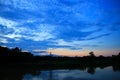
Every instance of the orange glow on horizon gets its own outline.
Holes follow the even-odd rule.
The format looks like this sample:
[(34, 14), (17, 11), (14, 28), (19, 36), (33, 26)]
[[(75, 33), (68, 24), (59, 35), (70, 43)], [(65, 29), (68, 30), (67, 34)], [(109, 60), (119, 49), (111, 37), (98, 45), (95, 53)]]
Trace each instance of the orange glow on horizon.
[[(88, 53), (92, 51), (90, 50), (73, 50), (61, 48), (57, 48), (59, 49), (55, 49), (47, 50), (48, 53), (52, 52), (50, 53), (61, 56), (80, 56), (80, 57), (84, 56), (88, 56), (90, 54)], [(109, 50), (92, 50), (96, 56), (101, 56), (99, 55), (108, 56), (117, 55), (120, 51), (120, 49), (111, 49)]]

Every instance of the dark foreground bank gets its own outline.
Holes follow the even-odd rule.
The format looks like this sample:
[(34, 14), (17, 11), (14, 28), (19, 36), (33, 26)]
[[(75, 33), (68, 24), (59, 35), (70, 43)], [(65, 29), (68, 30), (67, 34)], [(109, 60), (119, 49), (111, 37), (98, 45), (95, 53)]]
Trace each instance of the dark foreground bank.
[(83, 66), (84, 67), (103, 67), (110, 66), (119, 65), (120, 59), (120, 52), (118, 55), (108, 56), (110, 57), (105, 57), (101, 55), (101, 56), (96, 57), (93, 52), (88, 53), (90, 54), (89, 56), (79, 57), (68, 57), (62, 56), (62, 57), (60, 56), (54, 57), (50, 55), (51, 56), (34, 56), (32, 53), (28, 52), (22, 52), (21, 49), (17, 48), (18, 47), (11, 49), (10, 49), (6, 47), (1, 47), (0, 45), (0, 61), (1, 67), (7, 66), (16, 67), (20, 67), (35, 68), (40, 67), (45, 68), (49, 68), (53, 67), (57, 68), (61, 67), (60, 68), (64, 67), (62, 68), (73, 68), (78, 67), (78, 68)]

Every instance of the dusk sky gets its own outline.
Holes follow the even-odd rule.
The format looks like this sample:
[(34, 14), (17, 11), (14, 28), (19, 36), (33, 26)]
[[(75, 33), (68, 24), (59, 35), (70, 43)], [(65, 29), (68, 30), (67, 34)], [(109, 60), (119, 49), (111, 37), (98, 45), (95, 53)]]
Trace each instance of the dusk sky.
[(74, 56), (81, 56), (88, 55), (89, 51), (94, 51), (96, 56), (102, 55), (106, 56), (117, 55), (120, 50), (120, 0), (0, 0), (0, 45), (2, 46), (6, 46), (10, 48), (19, 47), (24, 51), (29, 51), (35, 54), (36, 55), (48, 55), (47, 51), (48, 52), (53, 52), (51, 53), (57, 55)]

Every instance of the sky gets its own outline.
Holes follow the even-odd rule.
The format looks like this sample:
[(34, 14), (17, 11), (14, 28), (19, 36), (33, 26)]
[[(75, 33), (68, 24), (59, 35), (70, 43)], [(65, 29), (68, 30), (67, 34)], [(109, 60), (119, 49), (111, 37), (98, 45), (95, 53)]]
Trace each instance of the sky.
[(108, 56), (113, 55), (117, 55), (120, 50), (120, 0), (0, 0), (0, 45), (2, 46), (6, 46), (10, 48), (18, 47), (22, 49), (24, 51), (29, 51), (33, 53), (35, 55), (49, 55), (49, 52), (53, 52), (51, 53), (55, 55), (74, 56), (83, 56), (88, 55), (89, 51), (94, 51), (97, 56), (101, 55)]

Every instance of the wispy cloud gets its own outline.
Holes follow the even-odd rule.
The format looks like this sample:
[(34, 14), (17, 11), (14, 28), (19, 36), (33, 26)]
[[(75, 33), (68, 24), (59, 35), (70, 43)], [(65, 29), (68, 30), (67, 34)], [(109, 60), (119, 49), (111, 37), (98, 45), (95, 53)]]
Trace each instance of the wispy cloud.
[[(100, 47), (99, 41), (100, 42), (107, 42), (103, 40), (100, 40), (105, 38), (107, 38), (105, 37), (111, 38), (112, 33), (113, 34), (115, 35), (119, 33), (120, 19), (119, 8), (116, 6), (120, 6), (117, 4), (117, 0), (109, 0), (109, 3), (107, 3), (108, 0), (80, 0), (29, 0), (0, 0), (0, 6), (1, 4), (0, 11), (0, 35), (1, 39), (0, 42), (9, 44), (7, 43), (11, 42), (12, 44), (9, 45), (22, 46), (21, 43), (23, 43), (26, 48), (28, 45), (31, 49), (35, 49), (33, 47), (36, 46), (39, 48), (45, 49), (50, 48), (65, 48), (75, 50), (80, 50), (86, 48)], [(31, 44), (27, 44), (28, 41)], [(115, 34), (114, 33), (116, 32), (119, 32)], [(34, 46), (32, 47), (30, 47), (30, 46)]]
[(113, 32), (108, 29), (105, 29), (105, 28), (97, 32), (95, 32), (91, 34), (86, 37), (83, 38), (85, 39), (89, 39), (87, 40), (91, 39), (94, 39), (99, 38), (110, 35), (110, 34)]
[(8, 40), (4, 38), (0, 38), (0, 43), (4, 44), (8, 43)]
[[(54, 34), (53, 36), (52, 31), (53, 31), (55, 26), (45, 24), (39, 25), (38, 26), (36, 29), (33, 29), (29, 27), (21, 26), (19, 25), (22, 23), (14, 22), (14, 21), (2, 18), (0, 18), (0, 24), (2, 25), (1, 28), (3, 28), (5, 25), (5, 30), (3, 34), (1, 31), (1, 36), (4, 37), (14, 39), (19, 38), (20, 39), (24, 38), (25, 39), (30, 39), (35, 41), (39, 41), (46, 40), (52, 38), (54, 38)], [(0, 29), (2, 30), (4, 29)], [(50, 27), (51, 26), (53, 27)]]

